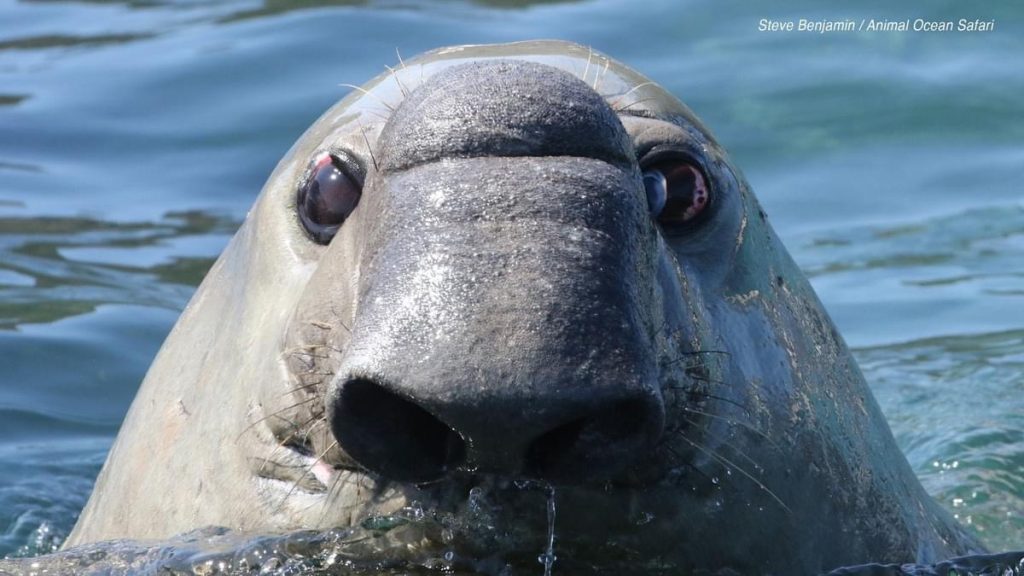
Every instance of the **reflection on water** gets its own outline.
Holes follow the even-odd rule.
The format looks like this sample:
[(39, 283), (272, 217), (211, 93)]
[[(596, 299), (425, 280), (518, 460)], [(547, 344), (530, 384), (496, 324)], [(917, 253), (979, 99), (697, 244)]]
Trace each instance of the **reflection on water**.
[(175, 310), (180, 310), (238, 224), (230, 219), (194, 212), (166, 214), (158, 223), (117, 223), (85, 218), (22, 218), (0, 217), (0, 323), (0, 329), (13, 329), (23, 324), (49, 323), (67, 317), (92, 312), (98, 305), (114, 303), (138, 304)]
[(108, 34), (92, 36), (77, 36), (55, 35), (36, 36), (18, 39), (0, 41), (0, 50), (29, 50), (72, 47), (97, 47), (110, 44), (120, 44), (153, 37), (149, 34)]
[(263, 0), (258, 7), (235, 12), (220, 19), (220, 23), (229, 23), (237, 21), (266, 17), (285, 13), (296, 10), (319, 8), (334, 6), (363, 6), (371, 3), (370, 0), (300, 0), (296, 1), (282, 0)]
[(18, 104), (25, 100), (29, 96), (25, 95), (0, 94), (0, 106), (13, 106)]
[(796, 236), (796, 255), (819, 292), (835, 295), (828, 303), (830, 313), (847, 336), (851, 327), (865, 326), (869, 332), (857, 342), (865, 345), (921, 339), (938, 335), (981, 334), (1021, 326), (1004, 312), (1013, 309), (1024, 294), (1024, 268), (1020, 265), (1024, 249), (1024, 204), (1009, 204), (967, 209), (949, 214), (919, 219), (911, 218), (889, 225), (854, 225), (830, 231), (804, 234)]
[[(471, 2), (278, 0), (33, 0), (0, 6), (0, 555), (49, 552), (69, 531), (147, 365), (195, 287), (246, 212), (276, 161), (318, 115), (347, 91), (340, 83), (359, 84), (405, 56), (442, 45), (554, 36), (589, 44), (634, 66), (685, 99), (740, 161), (776, 228), (804, 268), (863, 366), (902, 446), (929, 491), (996, 549), (1021, 548), (1024, 536), (1024, 290), (1024, 124), (1024, 81), (1015, 62), (1024, 40), (1014, 29), (1017, 8), (1007, 4), (900, 6), (875, 0), (848, 7), (840, 14), (807, 0), (771, 7), (728, 0), (711, 3), (646, 2), (642, 9), (621, 0), (557, 1), (476, 0)], [(996, 18), (997, 32), (985, 35), (794, 35), (756, 33), (758, 18)], [(242, 549), (304, 550), (330, 539), (373, 535), (335, 532), (271, 537), (228, 545), (230, 533), (154, 553), (126, 543), (122, 561), (229, 559)]]

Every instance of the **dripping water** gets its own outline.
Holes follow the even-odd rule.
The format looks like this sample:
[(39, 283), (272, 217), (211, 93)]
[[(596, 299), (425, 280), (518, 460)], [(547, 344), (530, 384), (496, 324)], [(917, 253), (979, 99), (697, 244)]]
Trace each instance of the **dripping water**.
[(555, 488), (549, 484), (546, 486), (547, 500), (547, 549), (538, 557), (538, 561), (544, 566), (544, 576), (552, 576), (552, 568), (557, 558), (554, 552), (555, 528), (556, 507), (555, 500)]

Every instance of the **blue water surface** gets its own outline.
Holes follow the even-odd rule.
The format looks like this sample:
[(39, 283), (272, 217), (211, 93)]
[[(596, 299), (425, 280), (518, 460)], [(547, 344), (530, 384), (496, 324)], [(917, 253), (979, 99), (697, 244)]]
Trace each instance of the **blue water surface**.
[[(1024, 548), (1024, 98), (1024, 7), (1012, 2), (859, 3), (702, 1), (426, 1), (0, 0), (0, 557), (52, 551), (72, 526), (151, 358), (210, 264), (242, 219), (275, 164), (307, 126), (338, 98), (403, 57), (443, 45), (557, 37), (590, 45), (638, 69), (682, 98), (716, 134), (751, 181), (775, 227), (807, 273), (858, 359), (924, 487), (995, 549)], [(757, 31), (760, 19), (982, 19), (996, 24), (986, 33), (773, 33)]]

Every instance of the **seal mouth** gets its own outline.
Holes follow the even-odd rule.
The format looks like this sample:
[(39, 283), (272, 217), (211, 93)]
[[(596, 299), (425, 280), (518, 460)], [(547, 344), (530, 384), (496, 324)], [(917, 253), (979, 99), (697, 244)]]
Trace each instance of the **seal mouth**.
[(290, 490), (301, 490), (308, 493), (324, 493), (342, 470), (334, 467), (312, 454), (304, 447), (292, 444), (282, 444), (266, 457), (250, 457), (250, 465), (256, 477), (287, 484)]

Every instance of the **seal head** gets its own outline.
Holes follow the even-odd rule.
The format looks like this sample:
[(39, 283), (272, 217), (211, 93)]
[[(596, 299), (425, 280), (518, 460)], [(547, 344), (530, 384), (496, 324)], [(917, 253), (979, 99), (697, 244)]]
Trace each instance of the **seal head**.
[[(557, 41), (443, 49), (421, 56), (345, 98), (313, 125), (279, 164), (245, 223), (196, 294), (150, 370), (70, 543), (119, 537), (163, 537), (209, 524), (260, 532), (353, 525), (407, 508), (425, 509), (454, 521), (448, 537), (392, 532), (394, 549), (454, 549), (484, 574), (534, 564), (548, 537), (548, 505), (557, 508), (559, 563), (572, 573), (819, 573), (835, 566), (870, 562), (929, 562), (982, 549), (922, 489), (902, 455), (848, 350), (812, 290), (777, 238), (749, 187), (704, 126), (674, 97), (627, 67), (577, 45)], [(548, 487), (539, 493), (520, 489), (525, 483)]]

